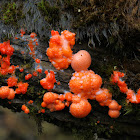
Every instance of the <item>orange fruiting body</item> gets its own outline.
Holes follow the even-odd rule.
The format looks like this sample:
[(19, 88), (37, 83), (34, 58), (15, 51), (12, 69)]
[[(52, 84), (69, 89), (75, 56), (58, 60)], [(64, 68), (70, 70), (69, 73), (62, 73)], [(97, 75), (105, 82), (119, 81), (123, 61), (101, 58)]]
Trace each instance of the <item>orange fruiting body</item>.
[(30, 35), (31, 38), (34, 38), (38, 35), (36, 33), (32, 32)]
[(14, 90), (15, 89), (9, 88), (10, 90), (10, 92), (7, 98), (7, 99), (11, 100), (15, 98), (15, 94), (16, 94)]
[(22, 68), (19, 69), (21, 73), (22, 72), (25, 70)]
[(46, 78), (41, 79), (40, 82), (41, 86), (45, 89), (53, 89), (54, 85), (55, 81), (56, 83), (55, 75), (53, 71), (49, 71), (51, 72), (46, 74)]
[(25, 112), (24, 113), (28, 114), (29, 112), (30, 114), (30, 111), (26, 105), (22, 105), (21, 109)]
[(35, 61), (36, 63), (40, 63), (40, 59), (36, 59)]
[(84, 100), (82, 100), (78, 103), (72, 103), (70, 106), (70, 112), (74, 117), (79, 118), (84, 118), (85, 117), (90, 113), (91, 109), (91, 105), (88, 101)]
[(123, 82), (121, 78), (124, 77), (124, 73), (116, 71), (113, 71), (113, 74), (111, 76), (111, 81), (114, 85), (116, 82), (121, 92), (126, 94), (127, 96), (127, 98), (128, 102), (135, 103), (140, 103), (140, 96), (137, 92), (137, 94), (132, 90), (128, 88), (126, 83), (125, 82), (124, 80)]
[(12, 76), (13, 77), (9, 77), (7, 80), (7, 83), (9, 87), (12, 87), (17, 85), (17, 83), (18, 79), (16, 77)]
[(111, 110), (111, 108), (108, 112), (108, 115), (112, 118), (118, 118), (120, 114), (121, 113), (117, 110)]
[(37, 72), (35, 70), (33, 73), (33, 76), (37, 76)]
[(107, 100), (112, 98), (112, 94), (110, 93), (109, 92), (107, 89), (103, 89), (101, 93), (96, 95), (96, 100), (99, 102), (103, 102)]
[(42, 69), (40, 68), (39, 68), (36, 70), (40, 73), (42, 73)]
[[(86, 96), (87, 94), (86, 95), (87, 92), (89, 96), (90, 95), (94, 92), (93, 91), (100, 88), (102, 84), (102, 80), (100, 76), (94, 73), (94, 72), (90, 70), (88, 71), (75, 72), (72, 77), (69, 83), (70, 90), (75, 94), (80, 94), (83, 96)], [(86, 94), (83, 94), (81, 93), (85, 93)]]
[(10, 92), (10, 90), (8, 86), (2, 86), (0, 89), (0, 98), (3, 99), (7, 98)]
[(116, 102), (118, 101), (113, 100), (112, 101), (109, 105), (109, 107), (108, 105), (109, 109), (114, 110), (120, 110), (121, 108), (121, 106)]
[(84, 50), (80, 50), (80, 51), (73, 55), (71, 63), (72, 68), (76, 71), (87, 70), (91, 64), (91, 58), (90, 54), (86, 51)]
[(33, 100), (29, 100), (28, 103), (31, 104), (33, 103)]
[(66, 93), (65, 94), (65, 99), (68, 101), (72, 101), (72, 96), (74, 95), (69, 92), (68, 92)]
[(50, 38), (49, 47), (46, 52), (46, 54), (49, 58), (50, 61), (55, 68), (59, 70), (62, 69), (66, 69), (70, 65), (72, 57), (72, 51), (71, 49), (72, 47), (75, 43), (75, 34), (70, 32), (66, 30), (61, 33), (61, 35), (59, 35), (58, 31), (56, 31), (52, 30), (51, 33), (52, 37)]
[(18, 94), (22, 94), (20, 93), (25, 94), (26, 94), (27, 90), (27, 89), (29, 85), (28, 83), (24, 83), (20, 82), (17, 84), (18, 88), (17, 87), (15, 91), (17, 95)]
[(43, 101), (47, 104), (53, 103), (56, 99), (55, 95), (51, 92), (48, 92), (44, 94)]
[(32, 76), (32, 74), (28, 74), (25, 76), (25, 80), (29, 80)]

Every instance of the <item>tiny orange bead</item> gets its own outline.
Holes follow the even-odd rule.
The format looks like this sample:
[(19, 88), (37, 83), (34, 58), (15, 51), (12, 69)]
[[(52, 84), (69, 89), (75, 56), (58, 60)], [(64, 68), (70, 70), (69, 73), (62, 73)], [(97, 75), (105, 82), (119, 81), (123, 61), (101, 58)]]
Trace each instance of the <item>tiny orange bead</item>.
[(84, 118), (85, 117), (90, 113), (91, 109), (91, 105), (88, 101), (84, 100), (82, 100), (78, 103), (72, 103), (70, 107), (70, 112), (74, 117), (79, 118)]
[(40, 73), (42, 73), (42, 69), (38, 69), (36, 70)]
[(36, 63), (40, 63), (40, 59), (36, 59), (35, 61)]
[(112, 118), (118, 118), (120, 114), (121, 113), (117, 110), (111, 110), (111, 108), (108, 112), (108, 115)]

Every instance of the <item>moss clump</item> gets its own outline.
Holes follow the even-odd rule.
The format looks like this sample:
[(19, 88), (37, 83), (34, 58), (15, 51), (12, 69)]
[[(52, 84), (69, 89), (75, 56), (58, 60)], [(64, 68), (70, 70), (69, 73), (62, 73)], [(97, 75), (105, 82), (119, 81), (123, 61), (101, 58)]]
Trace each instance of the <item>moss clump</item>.
[(50, 6), (49, 2), (44, 0), (40, 0), (42, 1), (39, 3), (38, 2), (38, 7), (45, 19), (48, 23), (55, 25), (55, 23), (59, 21), (59, 13), (60, 15), (59, 7), (54, 5), (55, 6)]
[(18, 6), (17, 6), (15, 2), (7, 2), (9, 3), (5, 3), (2, 7), (0, 19), (6, 24), (18, 25), (17, 22), (18, 20), (24, 18), (25, 17), (22, 12), (22, 5)]
[[(135, 0), (125, 0), (127, 1), (121, 0), (103, 0), (105, 1), (99, 0), (92, 0), (88, 1), (84, 0), (76, 0), (78, 1), (72, 0), (65, 0), (64, 3), (66, 9), (71, 9), (74, 13), (75, 17), (74, 26), (77, 27), (85, 25), (89, 25), (89, 24), (102, 22), (103, 23), (120, 22), (120, 23), (127, 22), (129, 25), (133, 23), (134, 28), (139, 28), (139, 27), (138, 23), (135, 22), (137, 15), (136, 17), (138, 10), (138, 6), (136, 3), (138, 2)], [(128, 8), (132, 8), (131, 10)], [(128, 12), (129, 9), (129, 14)], [(138, 22), (138, 19), (137, 20)]]

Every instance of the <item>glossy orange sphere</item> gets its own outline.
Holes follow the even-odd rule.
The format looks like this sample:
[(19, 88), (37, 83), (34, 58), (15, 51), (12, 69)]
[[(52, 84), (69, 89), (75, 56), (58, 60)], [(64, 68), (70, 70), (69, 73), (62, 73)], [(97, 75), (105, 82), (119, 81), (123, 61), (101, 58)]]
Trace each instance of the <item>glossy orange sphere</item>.
[(72, 103), (70, 107), (70, 112), (74, 117), (79, 118), (84, 118), (85, 117), (90, 113), (91, 109), (91, 104), (86, 100), (82, 100), (78, 103)]
[(84, 50), (80, 50), (80, 51), (73, 55), (73, 57), (71, 63), (72, 68), (76, 71), (87, 70), (88, 68), (91, 64), (91, 58), (90, 54), (86, 51)]
[(121, 113), (117, 110), (111, 110), (111, 108), (108, 112), (108, 115), (112, 118), (118, 118), (120, 114)]

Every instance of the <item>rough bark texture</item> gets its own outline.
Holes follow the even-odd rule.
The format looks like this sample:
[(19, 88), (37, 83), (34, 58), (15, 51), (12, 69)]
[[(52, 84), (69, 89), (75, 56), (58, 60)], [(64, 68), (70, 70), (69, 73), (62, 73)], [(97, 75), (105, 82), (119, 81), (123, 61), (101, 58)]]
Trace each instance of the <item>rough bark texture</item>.
[[(1, 10), (2, 13), (0, 17), (0, 37), (2, 42), (9, 39), (15, 50), (11, 60), (12, 64), (21, 66), (25, 69), (24, 73), (20, 73), (18, 69), (15, 74), (20, 80), (24, 81), (24, 77), (27, 72), (32, 72), (35, 68), (35, 62), (29, 54), (26, 40), (17, 40), (13, 39), (16, 33), (19, 33), (20, 28), (24, 28), (27, 29), (27, 34), (33, 31), (38, 33), (39, 45), (36, 49), (37, 53), (37, 57), (41, 56), (41, 65), (43, 70), (52, 70), (56, 72), (56, 79), (62, 83), (58, 86), (57, 84), (52, 91), (63, 94), (65, 90), (69, 91), (68, 83), (74, 71), (69, 67), (67, 70), (59, 71), (54, 68), (49, 61), (46, 55), (46, 48), (47, 50), (51, 30), (54, 29), (60, 31), (67, 29), (76, 33), (76, 44), (73, 49), (73, 53), (74, 53), (82, 49), (88, 50), (92, 57), (92, 62), (90, 69), (94, 71), (103, 78), (103, 87), (110, 89), (113, 95), (113, 99), (117, 100), (122, 106), (121, 114), (119, 118), (115, 119), (111, 119), (108, 115), (108, 108), (99, 106), (98, 102), (94, 101), (89, 101), (92, 105), (92, 112), (85, 118), (81, 119), (77, 119), (71, 116), (68, 108), (58, 112), (50, 112), (48, 109), (46, 114), (39, 114), (37, 113), (40, 108), (40, 104), (42, 101), (43, 94), (47, 91), (42, 88), (39, 84), (39, 80), (45, 77), (45, 74), (41, 74), (37, 77), (32, 77), (29, 81), (29, 86), (27, 94), (23, 96), (16, 96), (11, 105), (9, 105), (7, 100), (0, 100), (0, 105), (16, 111), (21, 111), (21, 105), (31, 99), (35, 100), (34, 104), (29, 106), (31, 113), (28, 115), (33, 115), (38, 118), (38, 124), (42, 119), (60, 126), (66, 130), (75, 133), (83, 134), (83, 138), (91, 139), (96, 131), (100, 137), (109, 137), (115, 139), (119, 133), (123, 138), (127, 135), (131, 140), (132, 136), (136, 138), (140, 137), (140, 104), (127, 104), (125, 100), (126, 96), (120, 92), (116, 86), (111, 85), (109, 79), (113, 70), (117, 69), (127, 73), (125, 79), (129, 87), (136, 91), (140, 86), (140, 66), (139, 53), (140, 44), (139, 40), (140, 30), (137, 23), (133, 24), (134, 19), (132, 18), (132, 14), (139, 23), (139, 1), (133, 0), (134, 1), (129, 0), (125, 2), (121, 0), (117, 3), (115, 0), (111, 0), (110, 3), (115, 3), (111, 5), (107, 2), (102, 3), (100, 0), (90, 1), (79, 0), (76, 2), (72, 0), (68, 1), (58, 0), (60, 1), (36, 1), (38, 0), (21, 1), (21, 2), (15, 1), (4, 1), (0, 2)], [(1, 76), (0, 82), (1, 86), (6, 85), (6, 80), (9, 76)], [(112, 5), (116, 5), (115, 9), (111, 15), (113, 19), (108, 19), (109, 10), (108, 12), (106, 8), (110, 8), (111, 13), (113, 9)], [(11, 15), (7, 15), (5, 6), (9, 9)], [(101, 8), (101, 4), (106, 4), (107, 7)], [(102, 19), (100, 21), (99, 15), (101, 14)], [(122, 5), (126, 5), (122, 11)], [(120, 15), (116, 15), (119, 10)], [(131, 13), (129, 18), (128, 11)], [(120, 5), (120, 9), (116, 7)], [(20, 53), (23, 51), (25, 52), (24, 54)], [(124, 14), (121, 12), (125, 10)], [(80, 3), (82, 7), (79, 7)], [(103, 12), (105, 17), (103, 18)]]

